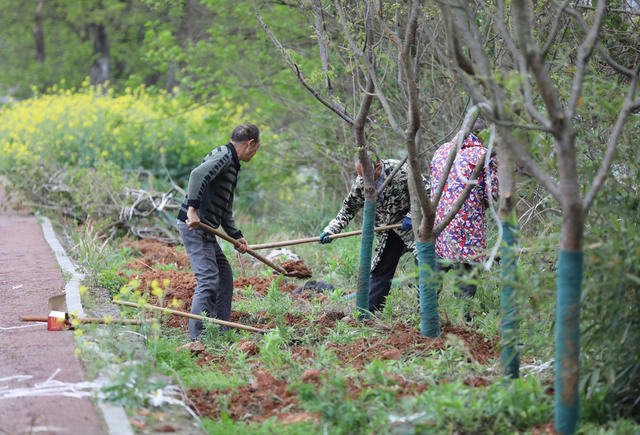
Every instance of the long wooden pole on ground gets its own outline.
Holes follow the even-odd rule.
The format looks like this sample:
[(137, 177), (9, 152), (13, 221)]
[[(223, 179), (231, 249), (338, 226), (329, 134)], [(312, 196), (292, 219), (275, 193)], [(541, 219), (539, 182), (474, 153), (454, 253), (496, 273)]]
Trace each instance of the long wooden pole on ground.
[[(281, 247), (307, 243), (317, 242), (320, 239), (317, 237), (313, 237), (309, 238), (297, 239), (292, 240), (276, 242), (254, 245), (250, 245), (249, 248), (253, 250), (262, 249)], [(362, 234), (362, 230), (353, 231), (344, 233), (329, 235), (330, 239), (336, 239), (340, 238), (353, 236)], [(400, 228), (402, 224), (393, 224), (395, 225), (390, 225), (374, 228), (375, 232), (391, 230)]]
[[(84, 318), (80, 318), (70, 319), (71, 320), (75, 320), (81, 323), (110, 324), (108, 323), (118, 324), (122, 324), (139, 325), (142, 323), (140, 320), (132, 319), (119, 319), (97, 318), (88, 317)], [(48, 317), (26, 316), (20, 316), (20, 321), (29, 322), (48, 322)], [(147, 319), (146, 322), (151, 322), (156, 319)]]
[(113, 302), (120, 305), (141, 308), (147, 308), (158, 311), (164, 312), (198, 320), (205, 320), (222, 325), (234, 328), (261, 333), (266, 333), (268, 330), (261, 329), (238, 323), (227, 321), (217, 319), (193, 314), (158, 306), (146, 304), (143, 305), (131, 302), (119, 300), (114, 300)]

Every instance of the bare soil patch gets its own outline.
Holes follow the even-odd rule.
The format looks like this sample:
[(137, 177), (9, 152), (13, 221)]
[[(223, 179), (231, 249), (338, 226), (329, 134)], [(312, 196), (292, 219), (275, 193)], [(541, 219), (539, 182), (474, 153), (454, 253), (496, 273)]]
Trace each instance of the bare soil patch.
[(189, 267), (188, 255), (184, 252), (179, 252), (172, 246), (154, 239), (144, 239), (136, 241), (130, 240), (126, 240), (121, 243), (121, 246), (127, 246), (135, 249), (143, 254), (143, 258), (128, 264), (125, 267), (132, 269), (137, 269), (145, 266), (149, 268), (156, 264), (166, 265), (175, 264), (178, 268), (183, 269)]
[[(259, 370), (253, 373), (255, 378), (249, 385), (234, 389), (205, 391), (201, 388), (189, 390), (187, 394), (193, 404), (193, 408), (202, 416), (214, 419), (220, 417), (220, 412), (225, 411), (234, 420), (241, 420), (247, 422), (261, 422), (271, 417), (275, 416), (280, 422), (285, 424), (311, 420), (317, 420), (317, 417), (302, 409), (297, 397), (297, 391), (284, 381), (276, 379), (264, 370)], [(346, 380), (347, 399), (356, 399), (364, 389), (382, 388), (395, 393), (397, 397), (401, 397), (420, 394), (428, 389), (428, 384), (409, 382), (397, 375), (386, 373), (384, 386), (372, 384), (361, 384), (351, 379)], [(301, 381), (319, 386), (326, 380), (327, 375), (325, 371), (314, 369), (308, 369), (301, 375)], [(225, 403), (226, 410), (221, 409), (220, 403)]]
[[(201, 388), (188, 390), (188, 395), (196, 411), (203, 417), (219, 418), (222, 411), (226, 413), (234, 420), (250, 422), (261, 422), (273, 416), (283, 423), (317, 420), (317, 417), (302, 409), (297, 398), (297, 392), (292, 390), (287, 382), (275, 378), (264, 370), (257, 370), (253, 373), (255, 380), (248, 385), (239, 388), (207, 391)], [(497, 338), (489, 341), (474, 331), (451, 325), (445, 325), (441, 336), (436, 339), (425, 338), (415, 327), (400, 323), (384, 337), (363, 338), (348, 344), (328, 343), (328, 347), (333, 350), (342, 363), (361, 367), (374, 359), (393, 360), (426, 354), (432, 350), (443, 349), (448, 346), (465, 347), (469, 361), (474, 360), (484, 364), (497, 355)], [(144, 254), (143, 258), (129, 265), (136, 271), (128, 277), (138, 279), (148, 299), (158, 303), (157, 299), (150, 295), (150, 283), (155, 279), (162, 287), (165, 280), (170, 280), (161, 303), (165, 306), (171, 306), (174, 298), (182, 302), (177, 309), (189, 312), (196, 281), (192, 272), (181, 270), (168, 270), (164, 271), (152, 269), (155, 264), (175, 264), (179, 268), (188, 267), (188, 263), (175, 254), (175, 249), (159, 241), (139, 241), (134, 247)], [(289, 313), (277, 317), (266, 312), (252, 313), (232, 310), (231, 321), (266, 329), (274, 328), (279, 321), (304, 334), (312, 324), (307, 316)], [(386, 373), (382, 385), (365, 384), (349, 379), (346, 386), (348, 397), (355, 398), (364, 390), (372, 388), (385, 388), (400, 397), (419, 394), (427, 390), (428, 384), (407, 381), (397, 375)], [(250, 288), (257, 293), (266, 296), (274, 279), (278, 279), (278, 287), (283, 293), (290, 294), (298, 287), (277, 275), (267, 277), (247, 276), (238, 277), (234, 282), (234, 288)], [(231, 368), (225, 356), (204, 352), (199, 355), (198, 365), (231, 374)], [(344, 319), (345, 313), (331, 310), (314, 322), (321, 329), (335, 327), (337, 321)], [(293, 358), (302, 362), (309, 362), (316, 358), (312, 350), (292, 345), (290, 349)], [(302, 381), (319, 385), (326, 380), (326, 373), (310, 368), (302, 377)], [(301, 260), (287, 260), (280, 265), (289, 272), (312, 273)], [(238, 348), (252, 356), (259, 353), (259, 348), (252, 341), (243, 340)], [(173, 315), (165, 322), (166, 326), (187, 328), (188, 319)], [(478, 377), (465, 379), (465, 384), (475, 387), (483, 387), (489, 383), (486, 379)], [(291, 296), (303, 298), (320, 297), (328, 299), (324, 294), (305, 294)], [(345, 322), (354, 327), (360, 323), (349, 317)], [(244, 297), (240, 292), (235, 292), (234, 301)]]
[(397, 350), (401, 352), (403, 356), (409, 356), (433, 350), (441, 350), (450, 344), (447, 335), (451, 334), (461, 339), (469, 353), (469, 360), (473, 359), (483, 364), (487, 363), (490, 358), (497, 356), (497, 338), (489, 341), (474, 331), (470, 331), (459, 327), (450, 325), (444, 326), (443, 331), (440, 337), (433, 339), (424, 336), (416, 329), (408, 325), (398, 325), (387, 338), (361, 338), (354, 342), (344, 344), (340, 343), (329, 343), (328, 347), (332, 349), (340, 360), (345, 363), (362, 366), (384, 355), (391, 355), (390, 351)]
[[(254, 291), (262, 295), (266, 295), (271, 285), (272, 281), (279, 277), (277, 275), (273, 275), (267, 278), (256, 276), (240, 277), (234, 280), (234, 288), (241, 288), (245, 289), (249, 287)], [(284, 278), (280, 278), (278, 285), (279, 290), (285, 293), (291, 293), (296, 287), (295, 285), (287, 282)], [(238, 294), (234, 294), (234, 298), (240, 297)]]
[[(228, 403), (227, 413), (234, 420), (242, 420), (248, 422), (261, 422), (273, 416), (282, 422), (303, 421), (314, 417), (300, 408), (296, 392), (289, 391), (288, 384), (284, 381), (278, 380), (263, 370), (254, 372), (255, 379), (249, 385), (229, 390), (218, 390), (206, 391), (201, 388), (188, 390), (188, 395), (196, 411), (202, 416), (214, 419), (219, 418), (221, 410), (218, 401), (221, 396), (230, 396), (224, 400)], [(303, 415), (304, 419), (298, 419)]]

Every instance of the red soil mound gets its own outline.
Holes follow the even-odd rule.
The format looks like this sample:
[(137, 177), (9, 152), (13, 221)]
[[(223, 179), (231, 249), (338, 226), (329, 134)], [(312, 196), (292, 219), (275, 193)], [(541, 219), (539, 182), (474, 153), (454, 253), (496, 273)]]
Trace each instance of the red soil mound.
[(178, 268), (183, 269), (189, 267), (188, 257), (185, 252), (177, 252), (174, 247), (153, 239), (144, 239), (136, 241), (128, 240), (123, 241), (121, 246), (128, 246), (134, 248), (143, 254), (143, 259), (136, 260), (124, 266), (134, 270), (142, 268), (149, 268), (156, 264), (160, 264), (164, 265), (175, 264)]

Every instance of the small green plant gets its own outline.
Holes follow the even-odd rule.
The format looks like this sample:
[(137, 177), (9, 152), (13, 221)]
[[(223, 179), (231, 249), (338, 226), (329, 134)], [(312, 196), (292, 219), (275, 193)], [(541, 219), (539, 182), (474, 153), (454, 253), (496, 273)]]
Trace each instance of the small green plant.
[(127, 363), (116, 366), (120, 369), (115, 372), (112, 380), (100, 389), (105, 396), (105, 400), (119, 405), (123, 405), (136, 408), (147, 404), (152, 393), (166, 386), (166, 382), (154, 374), (154, 365), (152, 361), (140, 360), (135, 350), (123, 357)]
[(258, 345), (261, 357), (265, 362), (272, 366), (277, 366), (281, 364), (284, 359), (281, 348), (285, 341), (281, 333), (280, 328), (276, 328), (265, 335), (262, 343)]
[(368, 432), (365, 428), (370, 427), (370, 419), (366, 401), (355, 400), (349, 396), (347, 381), (343, 376), (336, 374), (328, 378), (324, 378), (324, 382), (318, 389), (312, 384), (296, 384), (301, 402), (303, 407), (309, 411), (319, 413), (331, 429), (331, 433), (347, 434)]
[(108, 290), (112, 297), (116, 295), (120, 292), (120, 289), (129, 281), (125, 276), (119, 275), (117, 269), (107, 269), (99, 272), (96, 278), (98, 284), (107, 290)]
[(291, 299), (280, 290), (279, 288), (282, 277), (278, 276), (272, 280), (269, 286), (267, 296), (267, 304), (268, 302), (267, 310), (270, 314), (281, 315), (287, 312), (290, 312), (291, 304)]

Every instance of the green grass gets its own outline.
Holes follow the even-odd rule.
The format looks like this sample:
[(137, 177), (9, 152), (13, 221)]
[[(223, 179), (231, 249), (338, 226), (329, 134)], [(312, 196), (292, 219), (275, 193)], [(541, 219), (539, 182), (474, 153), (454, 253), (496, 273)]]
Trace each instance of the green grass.
[[(159, 335), (150, 334), (146, 342), (146, 352), (155, 372), (172, 378), (186, 389), (199, 387), (211, 390), (230, 390), (253, 383), (256, 370), (265, 370), (277, 379), (285, 381), (298, 397), (301, 408), (315, 415), (318, 421), (283, 425), (272, 418), (259, 424), (234, 421), (223, 412), (220, 420), (202, 419), (202, 426), (209, 433), (310, 433), (364, 434), (373, 433), (466, 433), (472, 432), (525, 433), (536, 425), (553, 420), (552, 398), (544, 391), (552, 380), (552, 371), (534, 373), (514, 382), (504, 381), (498, 355), (484, 365), (469, 358), (468, 352), (456, 337), (450, 337), (444, 349), (407, 353), (399, 360), (384, 361), (373, 359), (361, 366), (341, 361), (330, 345), (347, 346), (360, 340), (390, 337), (396, 324), (406, 323), (420, 330), (415, 267), (411, 255), (402, 257), (385, 309), (370, 323), (353, 326), (341, 319), (329, 330), (320, 327), (318, 322), (327, 312), (340, 311), (348, 318), (353, 315), (355, 300), (343, 296), (355, 287), (359, 237), (339, 239), (328, 245), (310, 244), (292, 247), (313, 271), (315, 279), (334, 285), (328, 301), (295, 299), (280, 291), (275, 279), (265, 296), (250, 288), (236, 292), (243, 297), (233, 303), (233, 310), (249, 312), (248, 323), (267, 314), (277, 327), (263, 335), (232, 329), (223, 333), (217, 325), (208, 323), (202, 341), (208, 353), (224, 356), (231, 371), (221, 371), (214, 365), (201, 367), (188, 351), (175, 351), (178, 346), (189, 341), (184, 331), (165, 330)], [(520, 264), (521, 274), (530, 278), (519, 289), (522, 357), (545, 362), (553, 357), (553, 286), (553, 269), (539, 270), (546, 260), (534, 256), (534, 261)], [(443, 288), (439, 298), (441, 321), (472, 330), (490, 340), (500, 334), (500, 287), (498, 266), (479, 274), (477, 296), (472, 300), (454, 297), (456, 281), (453, 271), (442, 276)], [(612, 421), (607, 413), (606, 394), (596, 394), (582, 402), (581, 433), (634, 433), (638, 425), (626, 420)], [(113, 293), (120, 284), (116, 272), (133, 252), (115, 250), (107, 257), (95, 282)], [(400, 396), (391, 376), (398, 376), (407, 382), (429, 385), (425, 393)], [(249, 224), (242, 228), (249, 243), (266, 242), (262, 225)], [(131, 371), (143, 390), (155, 388), (153, 375), (139, 367)], [(243, 270), (231, 246), (224, 242), (223, 247), (237, 278)], [(325, 373), (317, 384), (301, 382), (302, 373), (312, 368)], [(260, 352), (250, 356), (239, 350), (238, 343), (245, 338), (254, 341)], [(310, 326), (295, 329), (285, 323), (288, 313), (305, 319)], [(479, 377), (488, 380), (489, 386), (475, 388), (465, 385), (463, 381)], [(246, 270), (248, 275), (270, 276), (271, 272), (265, 265)], [(310, 359), (299, 359), (293, 355), (301, 347), (313, 353)], [(309, 234), (283, 232), (278, 238), (301, 238)], [(219, 397), (222, 412), (228, 408), (229, 395)], [(471, 323), (465, 323), (463, 316), (468, 309), (474, 316)], [(131, 394), (124, 394), (124, 402), (136, 406)], [(532, 285), (541, 286), (545, 291), (527, 291)], [(119, 359), (134, 358), (120, 350)], [(301, 285), (304, 280), (288, 280)], [(122, 387), (124, 377), (115, 383)]]

